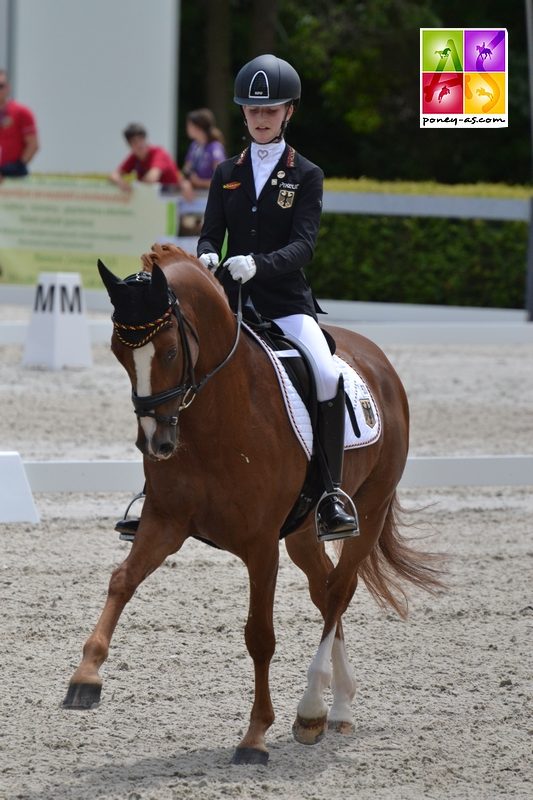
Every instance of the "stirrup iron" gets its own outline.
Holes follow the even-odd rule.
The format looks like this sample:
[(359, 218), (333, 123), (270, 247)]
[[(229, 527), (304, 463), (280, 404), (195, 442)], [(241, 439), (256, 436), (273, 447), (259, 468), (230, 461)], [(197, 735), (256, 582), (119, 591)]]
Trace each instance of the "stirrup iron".
[[(353, 499), (339, 487), (331, 491), (324, 491), (316, 505), (315, 510), (315, 527), (318, 540), (322, 542), (331, 541), (348, 538), (354, 538), (360, 535), (358, 516)], [(354, 520), (354, 525), (350, 528), (333, 531), (329, 531), (323, 523), (321, 519), (319, 510), (322, 503), (329, 498), (336, 500), (342, 507), (346, 502), (348, 506), (346, 513), (351, 514)]]
[(134, 518), (128, 520), (128, 514), (133, 504), (139, 500), (143, 499), (146, 497), (144, 490), (134, 496), (127, 506), (123, 518), (116, 522), (115, 529), (119, 534), (119, 539), (123, 541), (133, 542), (135, 538), (135, 534), (138, 526), (139, 520)]

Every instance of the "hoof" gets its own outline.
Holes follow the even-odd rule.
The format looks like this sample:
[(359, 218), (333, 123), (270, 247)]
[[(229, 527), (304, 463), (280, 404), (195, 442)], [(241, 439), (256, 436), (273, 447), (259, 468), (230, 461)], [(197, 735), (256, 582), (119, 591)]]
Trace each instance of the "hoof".
[(231, 763), (235, 765), (267, 765), (269, 758), (269, 753), (266, 751), (249, 747), (238, 747), (235, 751)]
[(316, 744), (324, 737), (327, 725), (327, 716), (314, 719), (305, 719), (298, 715), (293, 725), (292, 730), (295, 740), (302, 744), (311, 745)]
[(330, 730), (345, 736), (350, 736), (354, 734), (355, 730), (355, 726), (350, 722), (330, 720), (328, 723), (328, 730)]
[(102, 688), (100, 684), (92, 684), (82, 683), (80, 684), (70, 684), (65, 698), (62, 705), (63, 708), (75, 710), (87, 710), (99, 705)]

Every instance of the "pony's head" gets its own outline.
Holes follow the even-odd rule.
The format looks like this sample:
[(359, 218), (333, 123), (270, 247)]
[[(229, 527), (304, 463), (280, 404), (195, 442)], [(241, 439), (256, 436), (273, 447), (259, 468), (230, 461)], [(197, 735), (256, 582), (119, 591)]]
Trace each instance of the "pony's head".
[(165, 273), (157, 264), (153, 253), (143, 257), (143, 270), (122, 280), (113, 274), (102, 262), (98, 260), (98, 268), (114, 309), (113, 322), (112, 351), (128, 373), (132, 387), (132, 399), (138, 419), (138, 435), (136, 444), (143, 454), (154, 460), (169, 459), (177, 448), (177, 431), (179, 411), (189, 403), (191, 387), (194, 383), (194, 366), (199, 353), (196, 334), (182, 314), (178, 300), (168, 283)]

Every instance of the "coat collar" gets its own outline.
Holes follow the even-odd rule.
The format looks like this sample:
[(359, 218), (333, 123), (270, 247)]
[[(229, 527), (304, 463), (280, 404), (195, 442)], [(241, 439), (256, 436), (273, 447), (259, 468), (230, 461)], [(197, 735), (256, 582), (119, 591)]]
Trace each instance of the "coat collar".
[[(256, 198), (254, 180), (251, 161), (250, 146), (248, 145), (243, 150), (237, 158), (235, 162), (232, 177), (239, 176), (243, 188), (253, 201), (258, 200), (264, 196), (265, 192), (270, 186), (270, 182), (268, 179), (262, 190), (259, 198)], [(279, 160), (273, 169), (271, 174), (284, 169), (291, 169), (295, 167), (296, 152), (294, 148), (287, 144)]]
[[(280, 158), (277, 166), (291, 168), (295, 166), (296, 151), (293, 147), (287, 144)], [(246, 163), (250, 163), (250, 147), (248, 144), (236, 159), (235, 166), (241, 166)]]

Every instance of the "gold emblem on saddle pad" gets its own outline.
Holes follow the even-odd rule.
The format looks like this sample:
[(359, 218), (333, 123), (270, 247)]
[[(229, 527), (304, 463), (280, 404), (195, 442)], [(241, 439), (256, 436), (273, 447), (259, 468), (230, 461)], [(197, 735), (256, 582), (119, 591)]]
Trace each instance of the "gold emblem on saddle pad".
[(376, 424), (376, 417), (375, 417), (371, 402), (369, 399), (360, 400), (360, 404), (363, 411), (364, 418), (366, 423), (368, 427), (373, 428)]
[(290, 191), (281, 189), (278, 196), (277, 202), (280, 207), (285, 208), (290, 208), (293, 204), (295, 193), (294, 191)]

